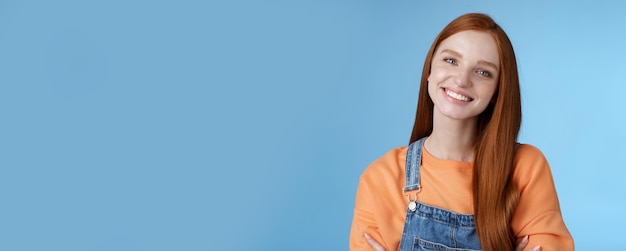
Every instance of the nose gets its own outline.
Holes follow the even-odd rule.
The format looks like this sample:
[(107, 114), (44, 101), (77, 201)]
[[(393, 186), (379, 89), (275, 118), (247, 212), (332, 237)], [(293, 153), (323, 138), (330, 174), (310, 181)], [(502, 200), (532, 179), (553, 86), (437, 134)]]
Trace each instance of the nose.
[(471, 71), (467, 70), (459, 70), (457, 73), (455, 80), (456, 85), (460, 87), (469, 87), (472, 85), (471, 78)]

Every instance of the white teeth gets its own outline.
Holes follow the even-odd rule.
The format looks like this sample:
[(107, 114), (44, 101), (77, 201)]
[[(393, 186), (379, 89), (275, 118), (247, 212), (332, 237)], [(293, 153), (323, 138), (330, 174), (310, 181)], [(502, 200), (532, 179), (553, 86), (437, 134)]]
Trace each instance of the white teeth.
[(466, 102), (470, 101), (470, 98), (465, 96), (449, 90), (446, 90), (446, 94), (451, 97), (457, 100), (463, 101)]

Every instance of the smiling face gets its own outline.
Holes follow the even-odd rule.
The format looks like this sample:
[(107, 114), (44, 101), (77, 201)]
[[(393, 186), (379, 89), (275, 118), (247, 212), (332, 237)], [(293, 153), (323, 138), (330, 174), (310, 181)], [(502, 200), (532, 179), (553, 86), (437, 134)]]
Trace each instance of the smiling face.
[(496, 42), (490, 33), (468, 30), (456, 33), (441, 42), (432, 58), (430, 74), (428, 78), (428, 93), (434, 104), (434, 117), (441, 115), (449, 118), (459, 120), (475, 119), (479, 114), (483, 112), (492, 100), (493, 95), (497, 87), (500, 67), (499, 58)]

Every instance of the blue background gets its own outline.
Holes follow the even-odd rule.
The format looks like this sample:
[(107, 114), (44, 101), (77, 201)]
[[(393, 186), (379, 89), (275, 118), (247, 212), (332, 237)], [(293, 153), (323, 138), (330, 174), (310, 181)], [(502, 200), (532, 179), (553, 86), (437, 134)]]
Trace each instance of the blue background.
[(516, 50), (521, 77), (524, 116), (520, 141), (537, 145), (550, 160), (565, 220), (580, 250), (617, 250), (624, 247), (621, 229), (626, 223), (626, 186), (624, 75), (626, 67), (626, 4), (620, 1), (382, 1), (378, 0), (264, 1), (2, 1), (0, 8), (0, 250), (346, 250), (358, 177), (368, 164), (392, 148), (406, 144), (411, 133), (423, 58), (437, 33), (454, 18), (466, 12), (488, 12), (508, 33)]

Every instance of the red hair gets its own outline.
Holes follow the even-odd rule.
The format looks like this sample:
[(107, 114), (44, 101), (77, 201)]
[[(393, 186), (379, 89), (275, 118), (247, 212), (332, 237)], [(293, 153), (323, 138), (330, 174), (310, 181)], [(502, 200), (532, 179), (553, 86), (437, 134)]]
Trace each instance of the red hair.
[(492, 35), (496, 42), (499, 56), (500, 70), (497, 88), (493, 98), (493, 102), (478, 116), (477, 133), (474, 144), (474, 163), (473, 186), (474, 214), (478, 236), (483, 250), (488, 251), (513, 250), (516, 239), (510, 228), (510, 221), (517, 204), (519, 196), (517, 188), (512, 179), (514, 169), (513, 162), (515, 147), (521, 123), (521, 102), (517, 64), (512, 44), (503, 29), (488, 16), (484, 14), (471, 13), (460, 16), (447, 25), (438, 35), (432, 45), (426, 57), (421, 79), (416, 117), (410, 141), (411, 143), (431, 134), (433, 129), (433, 113), (434, 105), (428, 94), (428, 78), (430, 73), (432, 58), (441, 42), (456, 33), (468, 30), (482, 31)]

